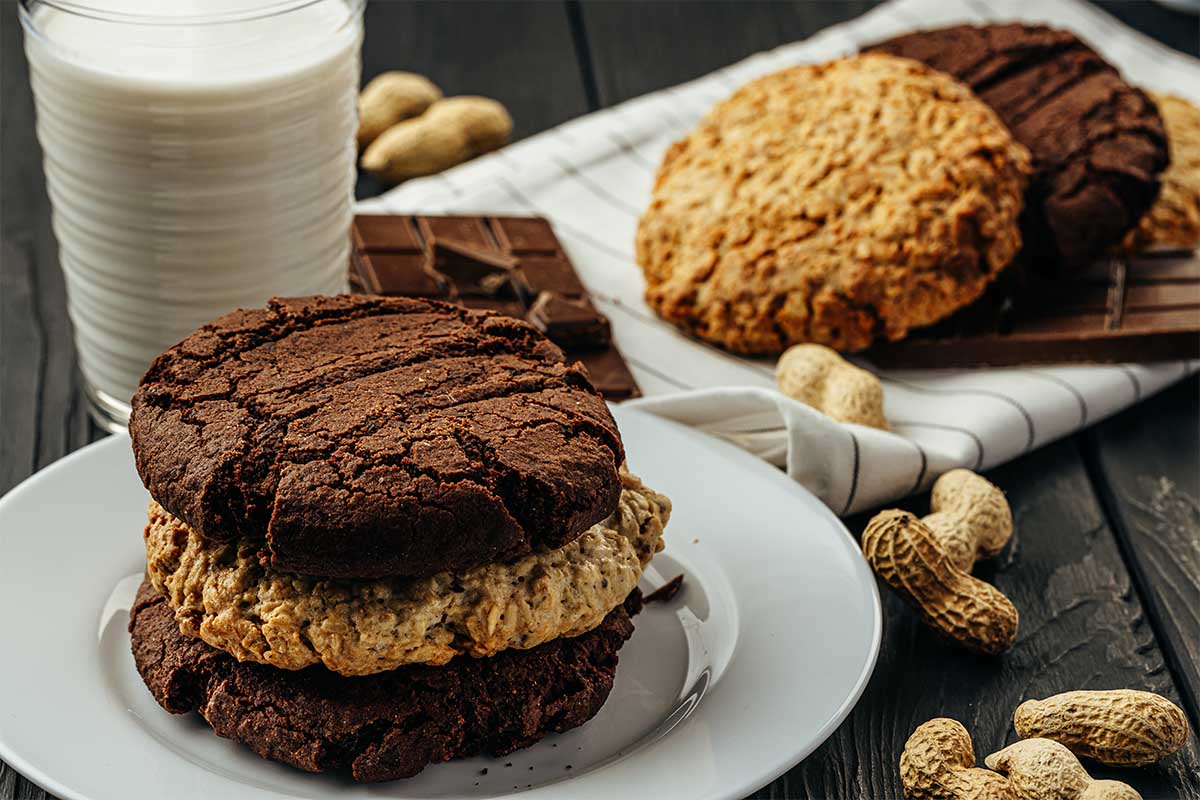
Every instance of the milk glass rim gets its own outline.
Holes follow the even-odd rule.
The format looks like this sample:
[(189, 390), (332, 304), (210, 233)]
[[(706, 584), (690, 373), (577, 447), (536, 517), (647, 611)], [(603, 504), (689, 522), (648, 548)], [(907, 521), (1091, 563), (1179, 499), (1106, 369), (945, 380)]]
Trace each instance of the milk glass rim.
[[(18, 5), (21, 22), (27, 31), (43, 38), (32, 18), (31, 7), (35, 5), (51, 8), (64, 13), (108, 23), (153, 27), (193, 27), (198, 25), (211, 26), (241, 23), (281, 16), (312, 6), (318, 5), (329, 0), (266, 0), (255, 7), (222, 12), (171, 16), (113, 11), (74, 0), (19, 0)], [(366, 0), (344, 0), (348, 10), (347, 19), (339, 27), (352, 23), (365, 6)]]

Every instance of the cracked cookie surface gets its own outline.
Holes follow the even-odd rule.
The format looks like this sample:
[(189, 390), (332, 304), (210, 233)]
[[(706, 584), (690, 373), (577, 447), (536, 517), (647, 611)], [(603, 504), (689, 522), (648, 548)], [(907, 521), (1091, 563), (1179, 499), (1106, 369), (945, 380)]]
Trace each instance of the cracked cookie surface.
[(1028, 190), (1024, 227), (1032, 263), (1061, 262), (1069, 266), (1086, 264), (1122, 239), (1154, 201), (1159, 189), (1159, 175), (1167, 166), (1167, 139), (1160, 116), (1148, 95), (1124, 82), (1118, 72), (1072, 33), (1047, 27), (1009, 24), (985, 26), (957, 26), (908, 34), (877, 45), (872, 49), (915, 59), (950, 74), (967, 84), (996, 112), (1016, 137), (1033, 154), (1035, 173)]
[(263, 562), (283, 571), (328, 577), (418, 576), (516, 558), (535, 549), (560, 546), (609, 515), (618, 501), (623, 450), (614, 420), (580, 365), (566, 365), (561, 351), (525, 322), (434, 301), (340, 296), (272, 300), (265, 310), (239, 310), (203, 327), (155, 360), (133, 398), (130, 428), (138, 471), (153, 498), (210, 541), (258, 540)]
[(372, 674), (415, 663), (442, 664), (461, 654), (483, 658), (507, 649), (528, 649), (557, 638), (577, 636), (595, 627), (635, 589), (645, 565), (662, 546), (661, 537), (670, 512), (670, 501), (625, 473), (621, 498), (614, 514), (567, 544), (505, 563), (413, 579), (325, 580), (282, 573), (260, 566), (252, 544), (208, 543), (155, 503), (151, 504), (146, 532), (147, 576), (172, 608), (182, 632), (243, 660), (296, 671), (316, 663), (346, 676)]
[(795, 343), (816, 342), (841, 350), (863, 350), (876, 338), (899, 339), (911, 328), (932, 323), (974, 300), (1019, 250), (1018, 222), (1029, 159), (992, 111), (956, 80), (911, 61), (880, 54), (790, 68), (753, 81), (716, 106), (688, 137), (672, 145), (659, 168), (650, 205), (638, 224), (637, 255), (647, 280), (647, 301), (661, 316), (704, 339), (741, 353), (776, 353)]
[(612, 688), (620, 647), (634, 632), (630, 617), (641, 608), (637, 590), (594, 629), (578, 637), (558, 639), (527, 651), (508, 651), (486, 659), (459, 658), (439, 667), (413, 665), (372, 676), (345, 678), (318, 666), (295, 672), (235, 660), (227, 654), (181, 634), (169, 606), (147, 581), (141, 585), (130, 616), (131, 647), (138, 672), (158, 703), (171, 713), (199, 712), (216, 733), (248, 745), (257, 755), (313, 772), (347, 770), (358, 781), (381, 781), (414, 776), (427, 765), (482, 753), (502, 755), (530, 745), (552, 732), (560, 732), (582, 725), (599, 711)]

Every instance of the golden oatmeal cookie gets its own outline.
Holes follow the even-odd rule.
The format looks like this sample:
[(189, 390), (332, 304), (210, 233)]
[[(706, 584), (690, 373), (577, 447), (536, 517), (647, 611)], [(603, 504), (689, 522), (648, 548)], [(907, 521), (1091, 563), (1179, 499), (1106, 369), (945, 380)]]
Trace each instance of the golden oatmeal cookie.
[(1121, 249), (1126, 252), (1136, 252), (1151, 246), (1194, 248), (1200, 246), (1200, 108), (1179, 97), (1151, 93), (1167, 132), (1170, 165), (1160, 177), (1161, 189), (1156, 201), (1122, 243)]
[(508, 562), (413, 579), (323, 579), (279, 572), (260, 563), (256, 542), (220, 543), (205, 540), (153, 501), (145, 534), (148, 577), (173, 609), (181, 631), (240, 659), (293, 670), (319, 663), (342, 675), (368, 675), (415, 663), (444, 664), (457, 655), (490, 656), (508, 648), (527, 649), (563, 636), (577, 636), (595, 627), (634, 590), (645, 565), (661, 547), (661, 535), (670, 513), (670, 501), (623, 471), (619, 505), (612, 515), (566, 545)]
[(689, 136), (667, 151), (637, 233), (637, 256), (647, 279), (647, 301), (661, 316), (704, 339), (741, 353), (776, 353), (797, 342), (816, 342), (844, 351), (862, 350), (877, 338), (900, 339), (913, 327), (930, 324), (976, 299), (1021, 247), (1017, 222), (1030, 169), (1029, 152), (1015, 140), (993, 112), (955, 79), (907, 59), (873, 54), (787, 69), (753, 81), (716, 106)]

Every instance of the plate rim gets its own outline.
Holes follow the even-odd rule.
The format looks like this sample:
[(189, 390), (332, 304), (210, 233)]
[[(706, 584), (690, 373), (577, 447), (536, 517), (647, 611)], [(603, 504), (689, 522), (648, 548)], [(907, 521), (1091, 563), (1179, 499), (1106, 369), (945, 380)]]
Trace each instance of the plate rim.
[[(653, 424), (680, 430), (689, 435), (698, 435), (721, 451), (723, 457), (738, 463), (742, 469), (776, 482), (801, 497), (811, 500), (837, 533), (836, 541), (856, 556), (852, 562), (870, 601), (871, 631), (867, 655), (850, 691), (827, 722), (817, 731), (807, 745), (788, 754), (742, 778), (718, 787), (707, 797), (740, 798), (771, 782), (807, 758), (828, 739), (849, 716), (865, 691), (877, 665), (882, 639), (882, 607), (877, 584), (853, 536), (838, 516), (807, 489), (762, 460), (731, 443), (697, 429), (642, 410), (634, 404), (623, 405), (610, 404), (616, 418), (631, 415), (648, 420)], [(0, 512), (23, 496), (31, 485), (48, 480), (77, 461), (95, 452), (129, 445), (128, 433), (117, 433), (86, 445), (45, 466), (16, 485), (0, 498)], [(65, 800), (97, 800), (94, 796), (72, 789), (26, 760), (9, 745), (5, 738), (0, 738), (0, 758), (13, 769), (43, 789)]]
[[(109, 448), (115, 448), (116, 444), (123, 441), (128, 445), (129, 433), (116, 433), (87, 444), (63, 456), (31, 474), (0, 497), (0, 513), (17, 498), (24, 494), (34, 483), (44, 480), (94, 451)], [(63, 800), (96, 800), (87, 795), (79, 793), (60, 783), (50, 775), (35, 767), (11, 748), (4, 737), (0, 737), (0, 760), (43, 790)], [(0, 543), (6, 537), (0, 531)]]
[(723, 798), (741, 798), (768, 784), (802, 762), (828, 740), (853, 711), (873, 676), (881, 647), (883, 628), (881, 599), (875, 577), (861, 554), (861, 548), (841, 519), (810, 490), (790, 478), (782, 471), (734, 444), (715, 435), (639, 408), (636, 401), (632, 404), (608, 404), (616, 417), (632, 413), (637, 416), (654, 419), (656, 423), (701, 435), (724, 451), (723, 456), (741, 464), (743, 468), (781, 483), (800, 496), (811, 499), (840, 535), (839, 541), (858, 557), (854, 558), (855, 569), (863, 575), (871, 602), (872, 633), (869, 653), (851, 691), (828, 722), (817, 732), (807, 748), (802, 748), (791, 756), (785, 757), (752, 781), (744, 781), (724, 794), (714, 795)]

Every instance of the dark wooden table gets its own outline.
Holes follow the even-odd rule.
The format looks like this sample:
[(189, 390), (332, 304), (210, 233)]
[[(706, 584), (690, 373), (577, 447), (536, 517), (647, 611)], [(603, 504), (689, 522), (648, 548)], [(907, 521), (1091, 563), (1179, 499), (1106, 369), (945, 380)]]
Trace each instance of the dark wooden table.
[[(1011, 712), (1021, 700), (1071, 689), (1133, 687), (1161, 692), (1186, 708), (1194, 732), (1185, 750), (1153, 768), (1094, 771), (1131, 782), (1147, 798), (1200, 798), (1200, 747), (1194, 733), (1200, 721), (1200, 384), (1193, 378), (1075, 437), (1049, 445), (989, 474), (1010, 495), (1019, 534), (1014, 550), (981, 573), (1007, 593), (1021, 610), (1021, 631), (1016, 648), (1001, 659), (971, 656), (935, 638), (891, 593), (884, 592), (885, 633), (878, 665), (866, 693), (844, 725), (807, 760), (755, 794), (755, 798), (899, 798), (897, 756), (915, 726), (936, 715), (957, 718), (973, 733), (980, 756), (1012, 742)], [(686, 3), (406, 3), (375, 1), (367, 8), (364, 77), (397, 67), (426, 73), (451, 93), (480, 93), (501, 99), (514, 113), (517, 137), (527, 136), (583, 113), (694, 77), (762, 49), (801, 38), (867, 10), (872, 2)], [(12, 0), (0, 6), (3, 68), (0, 101), (0, 316), (0, 494), (57, 458), (104, 435), (86, 417), (42, 175), (21, 34)], [(1127, 23), (1192, 56), (1200, 53), (1200, 21), (1147, 2), (1108, 2), (1101, 5)], [(0, 762), (0, 800), (46, 797), (45, 793)], [(358, 195), (369, 196), (384, 188), (363, 178)], [(856, 534), (866, 521), (864, 517), (846, 520)], [(905, 505), (919, 511), (921, 497)]]

